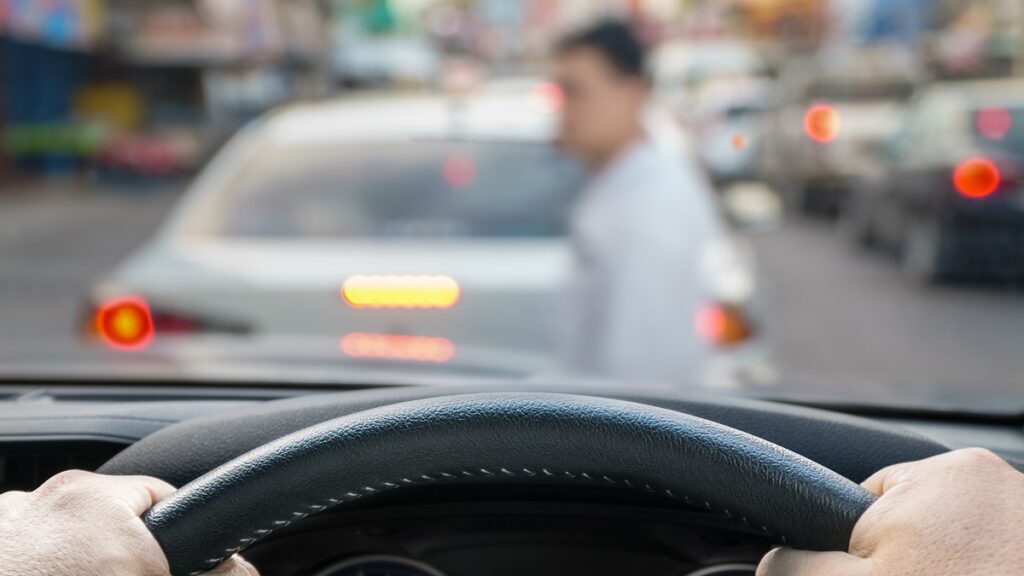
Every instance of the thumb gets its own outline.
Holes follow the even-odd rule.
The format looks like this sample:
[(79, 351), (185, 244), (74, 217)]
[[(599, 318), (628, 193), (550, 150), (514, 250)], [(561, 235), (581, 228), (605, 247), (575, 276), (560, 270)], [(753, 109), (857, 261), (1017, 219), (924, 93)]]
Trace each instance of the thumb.
[(867, 576), (869, 573), (867, 560), (842, 552), (812, 552), (783, 548), (777, 548), (768, 553), (762, 560), (756, 572), (756, 576)]
[(114, 477), (104, 477), (105, 486), (122, 501), (131, 508), (134, 513), (140, 516), (157, 503), (175, 492), (175, 487), (159, 479), (141, 476), (134, 476)]
[(230, 558), (211, 571), (206, 573), (206, 576), (259, 576), (257, 569), (251, 564), (240, 556), (236, 555)]
[(864, 488), (876, 496), (881, 496), (896, 486), (907, 481), (913, 469), (917, 463), (903, 463), (890, 466), (878, 471), (861, 484)]

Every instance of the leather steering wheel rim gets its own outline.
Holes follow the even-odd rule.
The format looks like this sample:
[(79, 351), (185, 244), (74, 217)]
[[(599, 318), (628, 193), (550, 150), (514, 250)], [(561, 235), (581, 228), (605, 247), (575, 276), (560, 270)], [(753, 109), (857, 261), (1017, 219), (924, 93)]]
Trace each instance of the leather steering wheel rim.
[(855, 483), (814, 462), (760, 438), (697, 417), (637, 403), (593, 397), (539, 393), (486, 393), (443, 397), (395, 404), (350, 415), (301, 430), (237, 457), (184, 486), (147, 512), (143, 520), (164, 550), (174, 576), (194, 576), (208, 570), (284, 526), (329, 508), (409, 486), (429, 484), (533, 483), (556, 485), (598, 485), (655, 492), (736, 520), (780, 543), (811, 550), (846, 550), (854, 525), (875, 498)]

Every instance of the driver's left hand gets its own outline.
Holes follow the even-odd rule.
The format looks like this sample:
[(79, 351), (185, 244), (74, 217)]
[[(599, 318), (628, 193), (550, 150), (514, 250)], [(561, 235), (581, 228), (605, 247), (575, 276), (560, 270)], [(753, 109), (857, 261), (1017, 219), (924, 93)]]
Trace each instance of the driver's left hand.
[[(141, 515), (157, 502), (174, 492), (174, 487), (158, 479), (135, 476), (115, 477), (70, 470), (56, 475), (33, 492), (8, 492), (0, 495), (0, 565), (5, 576), (169, 576), (169, 567), (161, 548), (142, 522)], [(209, 574), (219, 576), (258, 576), (256, 569), (239, 557), (234, 557)]]

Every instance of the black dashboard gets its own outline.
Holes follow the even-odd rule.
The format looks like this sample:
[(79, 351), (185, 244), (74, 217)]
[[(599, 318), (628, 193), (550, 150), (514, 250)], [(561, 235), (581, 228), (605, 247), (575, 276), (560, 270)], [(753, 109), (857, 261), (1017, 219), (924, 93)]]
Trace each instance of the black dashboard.
[(292, 574), (304, 576), (472, 576), (484, 573), (499, 576), (534, 574), (543, 576), (573, 574), (604, 575), (639, 574), (655, 576), (683, 576), (714, 567), (731, 567), (729, 574), (750, 576), (759, 558), (768, 550), (768, 543), (718, 527), (699, 514), (648, 505), (549, 502), (532, 498), (513, 502), (461, 502), (445, 501), (324, 515), (293, 533), (283, 534), (245, 553), (265, 574)]
[[(497, 491), (486, 486), (423, 486), (314, 515), (283, 530), (245, 551), (265, 576), (443, 576), (549, 574), (703, 576), (749, 576), (772, 543), (756, 530), (746, 530), (705, 509), (654, 494), (609, 492), (603, 487), (570, 490), (564, 487), (514, 486)], [(383, 404), (432, 395), (474, 391), (477, 387), (368, 389), (343, 392), (291, 388), (269, 389), (222, 388), (28, 385), (4, 387), (0, 401), (0, 490), (31, 489), (59, 470), (73, 468), (100, 470), (129, 456), (136, 462), (148, 462), (146, 471), (179, 485), (255, 446), (311, 424)], [(658, 391), (653, 393), (589, 388), (580, 392), (637, 399), (715, 420), (769, 440), (823, 464), (856, 482), (888, 463), (929, 456), (955, 447), (984, 446), (1015, 462), (1024, 455), (1024, 426), (1013, 420), (984, 422), (974, 419), (889, 415), (867, 418), (764, 402)], [(233, 434), (210, 436), (210, 426), (227, 421)], [(177, 446), (171, 454), (156, 447)], [(564, 392), (566, 387), (540, 386)]]

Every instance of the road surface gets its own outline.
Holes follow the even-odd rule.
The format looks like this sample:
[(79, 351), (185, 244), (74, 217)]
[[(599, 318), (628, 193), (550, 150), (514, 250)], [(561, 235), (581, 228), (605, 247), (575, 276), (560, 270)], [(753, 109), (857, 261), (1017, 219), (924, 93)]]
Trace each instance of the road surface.
[(979, 395), (986, 396), (986, 404), (1008, 402), (1024, 411), (1024, 288), (994, 283), (963, 284), (929, 287), (917, 285), (902, 276), (894, 259), (846, 247), (829, 223), (816, 221), (789, 222), (782, 230), (754, 238), (769, 302), (767, 312), (774, 360), (782, 374), (807, 386), (824, 385), (847, 388), (848, 396), (887, 403), (887, 396), (905, 403), (919, 398), (922, 407), (934, 404), (958, 406), (975, 405)]
[(77, 329), (83, 298), (96, 278), (111, 270), (123, 258), (153, 232), (173, 201), (175, 188), (156, 188), (128, 189), (116, 187), (98, 190), (69, 183), (64, 185), (28, 186), (0, 189), (0, 345), (11, 340), (34, 341), (74, 334)]

